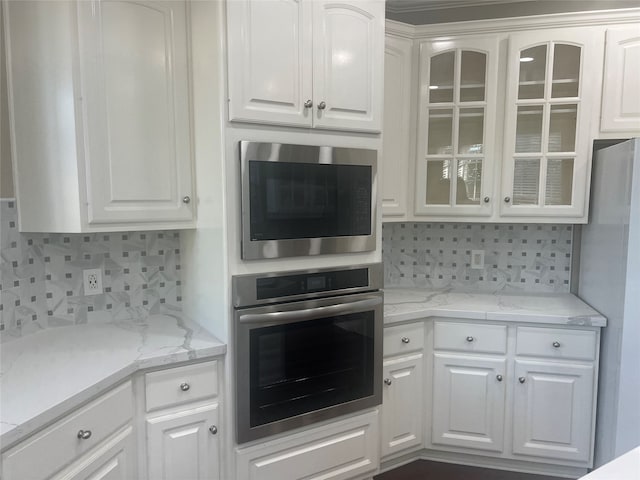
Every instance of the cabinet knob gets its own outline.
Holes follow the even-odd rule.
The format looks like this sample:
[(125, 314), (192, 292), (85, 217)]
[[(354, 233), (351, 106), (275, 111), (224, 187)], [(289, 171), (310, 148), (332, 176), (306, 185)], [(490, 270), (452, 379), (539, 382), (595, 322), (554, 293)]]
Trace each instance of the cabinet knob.
[(524, 377), (519, 377), (518, 380), (521, 384), (524, 384), (526, 380), (526, 378)]
[(389, 378), (385, 378), (384, 380), (384, 384), (388, 386), (390, 386), (392, 384), (392, 380)]
[(474, 341), (474, 337), (472, 336), (467, 336), (466, 339), (467, 342), (472, 342)]
[(552, 344), (554, 348), (558, 348), (562, 345), (557, 341), (554, 341)]
[(218, 431), (217, 426), (213, 425), (209, 427), (209, 430), (212, 435), (218, 434), (217, 433)]
[(506, 203), (510, 203), (511, 199), (508, 195), (507, 197), (504, 198), (504, 202)]
[(489, 196), (485, 196), (483, 199), (484, 203), (488, 203), (490, 202), (490, 198)]
[(189, 204), (191, 200), (189, 196), (184, 196), (182, 200), (184, 204)]
[(410, 343), (410, 338), (406, 337), (402, 337), (401, 339), (402, 343), (406, 344)]
[(89, 430), (79, 430), (77, 434), (77, 438), (80, 439), (85, 440), (89, 439), (92, 435), (92, 432)]
[(499, 373), (496, 377), (497, 381), (502, 382), (503, 378), (504, 377), (500, 374)]
[(313, 101), (310, 99), (309, 99), (304, 102), (304, 107), (307, 108), (311, 108), (313, 105)]
[(180, 389), (185, 392), (189, 390), (190, 389), (190, 385), (188, 383), (184, 382), (185, 383), (180, 384)]
[(321, 101), (318, 105), (317, 108), (320, 110), (324, 110), (326, 107), (326, 103), (325, 101)]

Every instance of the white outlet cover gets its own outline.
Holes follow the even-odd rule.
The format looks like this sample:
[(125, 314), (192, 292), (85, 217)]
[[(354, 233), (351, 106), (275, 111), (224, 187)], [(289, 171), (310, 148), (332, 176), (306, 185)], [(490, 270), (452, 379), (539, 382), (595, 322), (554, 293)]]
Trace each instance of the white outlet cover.
[(83, 271), (83, 277), (84, 295), (95, 295), (103, 293), (102, 276), (102, 269), (87, 269)]
[(471, 253), (471, 269), (483, 269), (484, 267), (484, 259), (485, 251), (483, 250), (472, 250)]

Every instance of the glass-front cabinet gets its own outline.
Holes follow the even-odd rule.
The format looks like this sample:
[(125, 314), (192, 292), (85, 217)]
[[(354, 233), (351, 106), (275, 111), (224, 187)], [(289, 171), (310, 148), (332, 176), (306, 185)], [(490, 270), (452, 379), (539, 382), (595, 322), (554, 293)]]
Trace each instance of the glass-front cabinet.
[(589, 58), (594, 58), (594, 34), (587, 29), (566, 29), (561, 31), (530, 32), (510, 35), (509, 42), (502, 176), (502, 194), (500, 214), (504, 216), (528, 216), (581, 217), (585, 212), (588, 181), (590, 146), (590, 124), (593, 117), (590, 100), (594, 97), (595, 72), (588, 71)]
[(494, 137), (495, 133), (498, 45), (497, 38), (474, 38), (436, 40), (422, 43), (420, 53), (420, 106), (415, 184), (415, 214), (441, 216), (460, 215), (491, 216), (494, 161)]

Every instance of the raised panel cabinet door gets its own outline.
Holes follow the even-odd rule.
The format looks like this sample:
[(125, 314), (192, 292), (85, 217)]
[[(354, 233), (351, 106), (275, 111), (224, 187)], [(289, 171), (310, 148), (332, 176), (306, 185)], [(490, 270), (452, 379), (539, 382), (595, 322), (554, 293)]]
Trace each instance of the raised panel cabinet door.
[(384, 88), (383, 147), (381, 162), (382, 210), (383, 217), (403, 217), (407, 215), (407, 190), (409, 185), (410, 127), (411, 96), (412, 48), (413, 40), (388, 35), (385, 39)]
[(212, 480), (220, 479), (219, 462), (220, 462), (218, 424), (218, 404), (214, 403), (182, 411), (154, 417), (148, 417), (146, 421), (147, 435), (147, 466), (149, 479)]
[(499, 44), (498, 37), (494, 36), (454, 39), (450, 41), (427, 41), (422, 43), (420, 49), (420, 90), (415, 183), (415, 215), (440, 217), (463, 215), (468, 216), (491, 216), (495, 202), (493, 184), (496, 156), (495, 146), (498, 61)]
[(591, 157), (591, 128), (599, 97), (598, 80), (602, 73), (603, 53), (602, 30), (591, 27), (517, 33), (509, 37), (502, 182), (501, 216), (540, 217), (553, 217), (564, 223), (585, 223), (587, 219)]
[(594, 366), (590, 364), (566, 364), (516, 360), (515, 364), (513, 436), (513, 454), (584, 462), (589, 461), (592, 453), (594, 380)]
[(382, 126), (382, 116), (384, 63), (384, 2), (376, 0), (360, 0), (336, 2), (328, 0), (313, 0), (313, 72), (314, 126), (321, 128), (379, 132)]
[(194, 209), (191, 153), (186, 4), (180, 1), (165, 1), (94, 0), (78, 3), (82, 102), (85, 128), (85, 158), (87, 185), (87, 211), (89, 224), (93, 226), (112, 223), (185, 222), (193, 220)]
[(226, 3), (227, 13), (229, 116), (231, 120), (301, 126), (312, 126), (313, 101), (312, 94), (312, 5), (308, 0), (235, 0)]
[(382, 457), (413, 447), (418, 447), (422, 445), (423, 431), (422, 421), (424, 408), (423, 383), (423, 356), (420, 352), (409, 356), (386, 359), (383, 366), (383, 403), (381, 411), (381, 453)]
[(605, 132), (626, 132), (638, 134), (640, 130), (640, 25), (636, 23), (630, 26), (607, 29), (606, 36), (604, 77), (600, 131)]
[(471, 448), (488, 451), (499, 452), (503, 451), (504, 435), (506, 360), (499, 358), (490, 358), (434, 353), (434, 360), (432, 430), (432, 444)]

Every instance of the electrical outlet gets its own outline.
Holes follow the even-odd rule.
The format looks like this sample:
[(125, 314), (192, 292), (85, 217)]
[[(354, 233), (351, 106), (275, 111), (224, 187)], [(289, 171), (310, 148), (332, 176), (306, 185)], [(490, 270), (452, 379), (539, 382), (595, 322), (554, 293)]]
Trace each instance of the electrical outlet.
[(103, 293), (102, 277), (102, 273), (101, 269), (87, 269), (83, 270), (84, 290), (84, 295), (94, 295)]
[(471, 253), (471, 269), (483, 269), (484, 267), (484, 259), (485, 251), (483, 250), (472, 250)]

